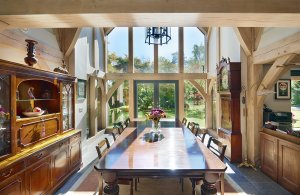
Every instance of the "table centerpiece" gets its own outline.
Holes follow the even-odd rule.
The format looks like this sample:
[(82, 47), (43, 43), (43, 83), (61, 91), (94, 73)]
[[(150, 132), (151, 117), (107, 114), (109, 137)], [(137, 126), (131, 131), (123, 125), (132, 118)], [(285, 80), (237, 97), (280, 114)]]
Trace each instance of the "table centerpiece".
[(148, 114), (148, 119), (152, 120), (152, 132), (156, 134), (160, 134), (160, 119), (162, 118), (166, 118), (166, 112), (165, 114), (164, 110), (155, 108), (151, 110), (150, 114)]

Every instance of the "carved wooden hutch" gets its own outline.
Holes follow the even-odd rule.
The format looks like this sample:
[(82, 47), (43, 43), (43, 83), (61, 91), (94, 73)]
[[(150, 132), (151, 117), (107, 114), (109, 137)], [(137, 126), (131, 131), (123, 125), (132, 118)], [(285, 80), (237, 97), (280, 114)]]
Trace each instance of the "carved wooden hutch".
[[(25, 65), (0, 60), (0, 167), (0, 194), (51, 194), (73, 173), (81, 167), (81, 132), (74, 129), (74, 111), (75, 77), (43, 70), (39, 70)], [(45, 111), (42, 115), (31, 117), (24, 115), (24, 112), (29, 111), (36, 107), (40, 108)]]
[(242, 162), (242, 137), (240, 127), (240, 103), (241, 81), (241, 62), (232, 62), (223, 58), (220, 63), (217, 69), (218, 87), (218, 91), (220, 95), (221, 126), (218, 130), (218, 134), (219, 138), (223, 143), (227, 145), (225, 156), (232, 162)]

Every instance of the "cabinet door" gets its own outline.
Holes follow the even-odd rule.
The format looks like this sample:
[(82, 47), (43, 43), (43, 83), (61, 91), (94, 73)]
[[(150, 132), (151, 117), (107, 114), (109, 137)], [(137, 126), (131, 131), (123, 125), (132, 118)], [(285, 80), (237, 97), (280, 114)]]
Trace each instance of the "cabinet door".
[(290, 191), (296, 194), (299, 194), (300, 188), (300, 168), (299, 164), (300, 160), (300, 146), (283, 140), (279, 140), (279, 148), (278, 175), (278, 183), (279, 183), (285, 187)]
[(6, 74), (1, 73), (0, 76), (0, 159), (5, 157), (12, 153), (11, 142), (11, 120), (10, 120), (12, 115), (11, 110), (11, 99), (13, 99), (11, 96), (11, 76)]
[(70, 82), (71, 83), (64, 82), (62, 85), (62, 130), (65, 131), (69, 130), (74, 128), (74, 122), (73, 118), (74, 112), (74, 83)]
[(261, 148), (261, 167), (263, 172), (270, 176), (273, 180), (277, 181), (277, 138), (262, 133), (260, 138)]
[(64, 179), (64, 178), (68, 173), (68, 167), (69, 163), (68, 154), (69, 156), (68, 140), (67, 140), (60, 142), (56, 151), (54, 152), (52, 157), (53, 161), (52, 175), (53, 177), (53, 186), (54, 186)]
[(70, 138), (70, 169), (72, 170), (81, 164), (81, 139), (80, 134), (77, 134)]
[(28, 169), (26, 172), (27, 189), (28, 189), (30, 195), (38, 195), (47, 194), (47, 193), (51, 188), (51, 157), (49, 156), (38, 162)]
[(0, 194), (7, 195), (25, 195), (25, 173), (24, 172), (16, 174), (5, 180), (5, 182), (2, 182), (0, 185)]

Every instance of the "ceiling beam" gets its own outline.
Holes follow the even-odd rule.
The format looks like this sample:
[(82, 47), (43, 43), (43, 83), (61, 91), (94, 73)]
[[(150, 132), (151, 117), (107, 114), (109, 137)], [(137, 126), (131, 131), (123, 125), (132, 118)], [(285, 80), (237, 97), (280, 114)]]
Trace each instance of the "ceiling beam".
[(43, 3), (39, 3), (35, 0), (26, 0), (25, 8), (19, 5), (24, 4), (24, 0), (13, 0), (15, 1), (0, 0), (1, 7), (0, 8), (0, 13), (3, 15), (22, 15), (45, 14), (79, 14), (86, 13), (84, 14), (101, 13), (299, 13), (300, 4), (299, 0), (270, 0), (266, 1), (256, 0), (232, 0), (228, 1), (212, 0), (209, 1), (205, 0), (188, 0), (184, 1), (180, 0), (153, 0), (149, 1), (133, 0), (103, 0), (99, 1), (91, 0), (67, 0), (61, 1), (55, 0), (43, 0)]
[(253, 64), (263, 64), (272, 62), (276, 59), (282, 56), (284, 56), (288, 54), (299, 54), (300, 52), (300, 32), (298, 32), (293, 35), (271, 44), (263, 48), (258, 49), (257, 51), (253, 52)]
[(198, 26), (230, 26), (247, 27), (251, 26), (260, 27), (299, 27), (300, 19), (300, 13), (101, 13), (84, 14), (44, 14), (22, 15), (0, 15), (0, 21), (4, 22), (8, 25), (1, 25), (2, 27), (7, 29), (16, 28), (66, 28), (89, 27), (117, 27), (121, 26), (134, 27), (157, 26), (179, 26), (183, 27)]
[(252, 39), (253, 40), (252, 28), (248, 27), (235, 27), (234, 30), (237, 37), (240, 43), (240, 44), (244, 51), (247, 56), (250, 56), (252, 54), (253, 48), (252, 43), (253, 43)]

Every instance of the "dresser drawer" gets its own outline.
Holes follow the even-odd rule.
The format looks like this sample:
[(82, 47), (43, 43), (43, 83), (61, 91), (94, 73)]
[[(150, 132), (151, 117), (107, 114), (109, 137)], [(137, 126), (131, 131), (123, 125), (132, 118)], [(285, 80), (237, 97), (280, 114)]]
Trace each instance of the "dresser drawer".
[(15, 163), (4, 168), (5, 169), (0, 170), (0, 180), (1, 182), (12, 176), (17, 173), (23, 170), (24, 170), (25, 166), (25, 165), (24, 161), (20, 161), (20, 162)]
[(29, 156), (26, 160), (26, 166), (29, 166), (42, 159), (49, 155), (54, 151), (54, 147), (50, 147), (52, 148), (48, 148), (37, 152)]

